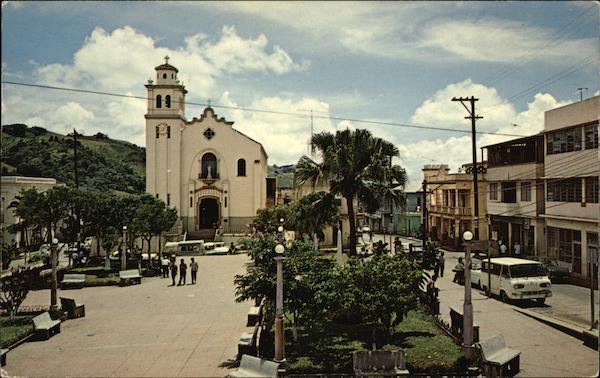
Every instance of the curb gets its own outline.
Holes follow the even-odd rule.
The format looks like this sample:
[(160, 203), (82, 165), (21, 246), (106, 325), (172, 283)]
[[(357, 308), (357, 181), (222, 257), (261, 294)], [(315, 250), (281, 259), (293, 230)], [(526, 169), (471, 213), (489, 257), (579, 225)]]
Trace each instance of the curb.
[[(551, 326), (552, 327), (572, 336), (584, 342), (584, 344), (594, 349), (598, 350), (598, 334), (585, 328), (554, 318), (536, 313), (532, 311), (515, 307), (513, 307), (513, 310)], [(594, 342), (590, 343), (591, 339)]]

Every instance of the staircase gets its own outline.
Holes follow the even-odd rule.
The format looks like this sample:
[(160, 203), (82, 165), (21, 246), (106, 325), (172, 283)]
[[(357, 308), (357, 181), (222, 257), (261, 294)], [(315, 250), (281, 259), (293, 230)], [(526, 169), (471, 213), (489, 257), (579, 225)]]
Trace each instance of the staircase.
[(202, 229), (193, 231), (189, 231), (187, 234), (187, 240), (195, 240), (214, 241), (214, 240), (216, 229)]

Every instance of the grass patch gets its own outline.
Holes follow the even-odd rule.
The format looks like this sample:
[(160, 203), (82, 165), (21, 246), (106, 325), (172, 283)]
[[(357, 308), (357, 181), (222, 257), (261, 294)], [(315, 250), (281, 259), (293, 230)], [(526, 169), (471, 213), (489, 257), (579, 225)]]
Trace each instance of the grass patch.
[[(290, 323), (286, 325), (286, 358), (288, 362), (288, 374), (301, 374), (318, 373), (322, 374), (335, 373), (352, 374), (352, 352), (371, 349), (371, 330), (367, 325), (359, 324), (342, 324), (330, 321), (324, 321), (309, 328), (302, 328), (298, 330), (299, 342), (293, 342)], [(391, 350), (403, 349), (406, 355), (407, 367), (411, 373), (425, 372), (433, 375), (453, 373), (460, 371), (461, 357), (460, 347), (456, 344), (438, 328), (433, 317), (422, 312), (416, 310), (410, 312), (382, 349)], [(265, 344), (271, 344), (268, 339), (272, 339), (272, 334), (264, 335), (267, 339)], [(268, 356), (273, 353), (269, 350), (263, 350)]]
[(119, 285), (120, 279), (117, 273), (111, 272), (107, 273), (104, 269), (104, 265), (95, 266), (81, 267), (71, 269), (68, 273), (79, 274), (85, 274), (86, 276), (84, 287), (103, 286)]
[(32, 316), (17, 316), (12, 320), (7, 317), (0, 317), (0, 348), (6, 348), (20, 340), (33, 332)]

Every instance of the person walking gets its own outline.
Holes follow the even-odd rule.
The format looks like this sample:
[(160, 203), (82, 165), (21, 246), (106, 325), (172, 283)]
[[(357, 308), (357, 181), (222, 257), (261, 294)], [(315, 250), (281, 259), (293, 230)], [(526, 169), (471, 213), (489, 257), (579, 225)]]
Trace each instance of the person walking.
[(183, 257), (180, 261), (179, 268), (180, 277), (179, 279), (178, 286), (181, 286), (183, 280), (183, 285), (187, 284), (186, 283), (186, 280), (187, 264), (185, 263)]
[(177, 266), (175, 258), (173, 258), (170, 263), (170, 267), (172, 282), (172, 286), (175, 286), (175, 281), (177, 274)]
[(168, 259), (163, 257), (161, 260), (161, 264), (162, 276), (164, 278), (168, 278), (169, 272), (169, 266), (170, 264)]
[(458, 283), (459, 285), (463, 283), (464, 277), (464, 268), (463, 259), (459, 258), (457, 263), (453, 270), (455, 273), (455, 275), (452, 281)]
[(443, 277), (445, 262), (444, 251), (441, 251), (438, 257), (439, 276), (439, 277)]
[(191, 276), (192, 284), (195, 284), (196, 282), (197, 275), (198, 269), (198, 264), (192, 256), (191, 261), (190, 267), (191, 271)]

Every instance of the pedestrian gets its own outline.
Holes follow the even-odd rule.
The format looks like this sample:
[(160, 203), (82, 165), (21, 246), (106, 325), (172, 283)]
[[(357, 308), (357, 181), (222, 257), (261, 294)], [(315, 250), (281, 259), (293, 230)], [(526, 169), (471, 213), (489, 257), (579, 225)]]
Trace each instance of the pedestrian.
[(196, 282), (197, 275), (198, 269), (198, 264), (192, 256), (191, 261), (190, 267), (191, 271), (191, 276), (192, 284), (195, 284)]
[(72, 266), (74, 267), (78, 267), (79, 263), (79, 255), (76, 250), (74, 250), (71, 255), (72, 262)]
[(515, 257), (520, 257), (521, 250), (521, 246), (520, 246), (519, 242), (515, 242), (514, 247), (514, 251)]
[(464, 268), (463, 259), (459, 257), (458, 261), (453, 270), (455, 272), (455, 276), (454, 277), (453, 282), (460, 284), (463, 282), (464, 278)]
[(234, 254), (236, 249), (234, 244), (235, 243), (231, 242), (228, 252), (228, 254)]
[(430, 298), (432, 303), (434, 298), (438, 298), (439, 289), (435, 287), (435, 281), (437, 280), (437, 276), (435, 274), (430, 281), (428, 283), (426, 289), (427, 294)]
[(434, 277), (438, 277), (439, 275), (439, 269), (440, 269), (439, 265), (439, 261), (437, 257), (437, 255), (434, 261), (433, 271), (433, 275)]
[(162, 258), (161, 261), (162, 277), (164, 278), (168, 278), (169, 272), (169, 260), (165, 258)]
[(180, 277), (179, 279), (178, 286), (182, 285), (182, 280), (184, 286), (186, 283), (186, 278), (187, 264), (185, 263), (183, 257), (180, 261), (179, 268)]
[(170, 266), (172, 282), (172, 286), (175, 286), (175, 281), (177, 274), (177, 267), (176, 260), (173, 258), (171, 261)]
[(500, 247), (499, 245), (500, 253), (502, 256), (506, 255), (507, 251), (507, 246), (503, 243), (501, 242), (503, 241), (499, 241)]
[(444, 251), (441, 251), (438, 257), (439, 275), (439, 277), (443, 277), (445, 262)]
[(403, 252), (402, 249), (402, 242), (399, 237), (396, 237), (394, 241), (394, 252), (395, 254), (399, 254)]

